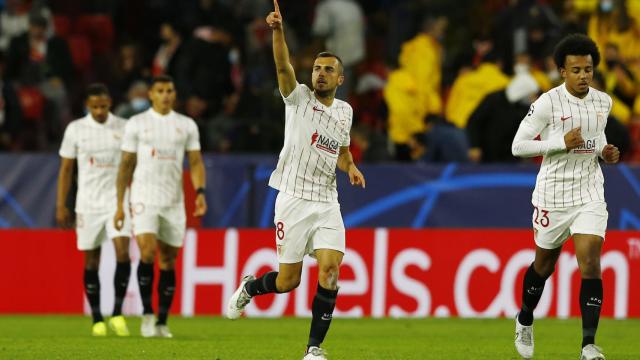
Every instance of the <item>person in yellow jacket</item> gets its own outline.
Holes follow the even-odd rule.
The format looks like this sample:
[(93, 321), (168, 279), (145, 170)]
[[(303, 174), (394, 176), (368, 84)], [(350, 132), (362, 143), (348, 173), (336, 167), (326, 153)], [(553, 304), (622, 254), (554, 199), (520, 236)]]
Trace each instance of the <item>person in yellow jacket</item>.
[(387, 84), (383, 91), (384, 98), (388, 108), (388, 134), (395, 148), (395, 158), (400, 161), (410, 161), (415, 147), (419, 145), (415, 141), (415, 136), (426, 131), (425, 117), (429, 114), (438, 114), (442, 111), (439, 99), (439, 94), (431, 91), (425, 91), (424, 86), (418, 82), (411, 72), (402, 67), (389, 73)]
[(426, 130), (425, 118), (430, 114), (440, 115), (442, 111), (441, 86), (442, 70), (442, 48), (440, 41), (444, 35), (448, 22), (445, 16), (429, 17), (423, 22), (422, 30), (414, 37), (403, 44), (398, 60), (400, 68), (390, 73), (387, 84), (384, 90), (384, 96), (389, 110), (388, 127), (389, 137), (395, 147), (395, 159), (402, 161), (408, 161), (412, 160), (412, 155), (420, 145), (414, 140), (416, 134), (423, 134)]
[(483, 99), (488, 94), (505, 88), (509, 82), (509, 77), (503, 73), (498, 64), (492, 61), (493, 53), (489, 53), (483, 62), (474, 70), (459, 75), (454, 82), (450, 92), (445, 110), (445, 114), (447, 119), (459, 128), (465, 128), (472, 113)]
[[(640, 5), (634, 4), (639, 1), (631, 1), (621, 5), (613, 1), (604, 1), (600, 3), (599, 11), (593, 14), (589, 20), (587, 33), (590, 37), (594, 39), (600, 49), (604, 49), (608, 43), (615, 44), (619, 49), (622, 61), (630, 65), (640, 63), (640, 25), (637, 18)], [(633, 66), (631, 67), (635, 77), (640, 77), (640, 72), (633, 70), (637, 67)], [(606, 64), (602, 63), (600, 69), (604, 68)], [(602, 6), (609, 3), (608, 7)]]
[(433, 91), (440, 94), (441, 89), (442, 67), (442, 46), (440, 42), (444, 35), (448, 24), (447, 18), (443, 16), (438, 17), (429, 17), (423, 22), (422, 31), (413, 38), (403, 44), (398, 61), (400, 66), (410, 72), (419, 83), (423, 85), (420, 87), (426, 91)]

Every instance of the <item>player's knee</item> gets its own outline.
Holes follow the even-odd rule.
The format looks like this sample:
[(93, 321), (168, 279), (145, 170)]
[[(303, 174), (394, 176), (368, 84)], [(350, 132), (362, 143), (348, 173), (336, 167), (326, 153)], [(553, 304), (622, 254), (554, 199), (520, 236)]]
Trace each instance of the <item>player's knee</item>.
[(598, 258), (586, 258), (581, 260), (579, 266), (581, 272), (582, 278), (599, 278), (601, 274), (600, 263)]
[(157, 249), (156, 247), (146, 244), (139, 244), (140, 258), (145, 262), (154, 262)]
[(97, 271), (99, 268), (99, 262), (97, 261), (92, 261), (90, 262), (86, 262), (85, 265), (85, 270), (93, 271)]
[(339, 264), (322, 264), (319, 269), (319, 279), (320, 285), (326, 288), (331, 289), (337, 289), (337, 283), (339, 272)]
[(279, 293), (284, 293), (289, 292), (295, 289), (299, 286), (301, 280), (299, 276), (288, 276), (286, 277), (279, 274), (276, 280), (276, 287)]
[(164, 257), (160, 257), (159, 262), (159, 268), (162, 270), (173, 270), (175, 267), (175, 259), (173, 258)]
[(87, 251), (85, 254), (84, 259), (85, 269), (88, 270), (99, 270), (100, 254), (99, 252), (91, 251)]
[(550, 277), (553, 273), (555, 270), (555, 262), (549, 261), (540, 261), (536, 260), (534, 264), (534, 269), (535, 271), (541, 278), (546, 279)]
[(116, 258), (117, 262), (122, 263), (126, 262), (130, 262), (130, 256), (128, 251), (122, 251), (116, 253)]
[(555, 266), (551, 265), (547, 265), (549, 266), (543, 266), (541, 271), (540, 271), (538, 275), (542, 278), (545, 279), (549, 278), (553, 273), (555, 269)]
[(85, 261), (85, 269), (88, 270), (92, 271), (100, 269), (99, 268), (99, 258), (86, 258)]
[(155, 261), (155, 254), (154, 252), (146, 251), (142, 251), (140, 255), (140, 258), (142, 262), (147, 263), (154, 263)]

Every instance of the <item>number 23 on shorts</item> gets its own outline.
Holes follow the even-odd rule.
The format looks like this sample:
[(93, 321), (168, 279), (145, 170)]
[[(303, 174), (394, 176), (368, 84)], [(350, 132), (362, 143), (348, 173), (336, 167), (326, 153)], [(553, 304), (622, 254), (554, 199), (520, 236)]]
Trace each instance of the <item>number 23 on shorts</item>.
[(548, 210), (540, 209), (539, 208), (534, 206), (534, 213), (533, 220), (534, 218), (534, 223), (543, 227), (548, 227), (550, 223), (550, 220), (548, 216), (549, 215), (549, 211)]

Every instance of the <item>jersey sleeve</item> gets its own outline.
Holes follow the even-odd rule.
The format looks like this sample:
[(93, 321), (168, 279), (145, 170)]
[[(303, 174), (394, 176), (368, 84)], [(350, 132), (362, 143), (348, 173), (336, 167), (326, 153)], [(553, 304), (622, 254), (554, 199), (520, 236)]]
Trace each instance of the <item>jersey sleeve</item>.
[(122, 144), (121, 146), (121, 150), (132, 153), (136, 153), (138, 148), (138, 130), (137, 121), (133, 120), (129, 120), (125, 126)]
[(566, 145), (563, 137), (554, 138), (547, 140), (534, 140), (548, 125), (552, 116), (551, 101), (548, 94), (545, 93), (532, 104), (527, 114), (521, 122), (512, 144), (512, 152), (514, 156), (525, 157), (533, 157), (566, 150)]
[(347, 109), (348, 115), (346, 126), (347, 126), (346, 131), (347, 133), (343, 142), (340, 146), (349, 146), (350, 144), (350, 132), (352, 125), (353, 114), (353, 110), (351, 106), (350, 105)]
[(281, 93), (283, 100), (286, 105), (291, 105), (295, 106), (300, 104), (303, 100), (305, 96), (305, 90), (306, 86), (296, 82), (296, 86), (292, 92), (287, 96), (286, 97)]
[(70, 123), (65, 130), (59, 153), (60, 156), (66, 158), (73, 159), (77, 158), (78, 150), (78, 145), (77, 133), (75, 128), (74, 123)]
[(197, 151), (201, 150), (199, 139), (199, 131), (197, 126), (194, 120), (190, 119), (189, 126), (185, 148), (186, 151)]
[[(596, 153), (598, 157), (602, 158), (602, 152), (604, 148), (607, 144), (607, 139), (605, 134), (604, 127), (598, 137), (598, 139), (596, 143)], [(609, 104), (607, 112), (606, 117), (604, 117), (608, 119), (610, 112), (612, 108), (613, 102), (612, 98), (607, 94), (605, 94)]]

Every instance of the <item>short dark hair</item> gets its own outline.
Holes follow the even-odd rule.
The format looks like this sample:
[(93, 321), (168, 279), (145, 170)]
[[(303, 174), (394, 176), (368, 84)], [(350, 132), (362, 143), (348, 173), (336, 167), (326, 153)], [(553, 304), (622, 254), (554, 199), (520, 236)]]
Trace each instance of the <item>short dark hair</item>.
[(340, 65), (341, 69), (341, 73), (344, 68), (343, 62), (342, 61), (340, 57), (330, 52), (328, 52), (324, 51), (317, 54), (316, 59), (321, 58), (327, 58), (332, 57), (336, 59)]
[(88, 98), (92, 96), (105, 96), (110, 97), (110, 94), (108, 89), (105, 84), (101, 83), (94, 83), (90, 85), (89, 85), (86, 92), (86, 98)]
[(149, 88), (151, 88), (157, 83), (174, 83), (174, 81), (172, 77), (168, 75), (159, 75), (152, 78), (149, 85)]
[(597, 45), (592, 39), (585, 35), (581, 34), (571, 34), (562, 39), (556, 46), (554, 52), (554, 60), (557, 67), (562, 69), (565, 65), (566, 57), (569, 55), (577, 55), (582, 56), (591, 55), (594, 68), (597, 67), (600, 61), (600, 54)]

